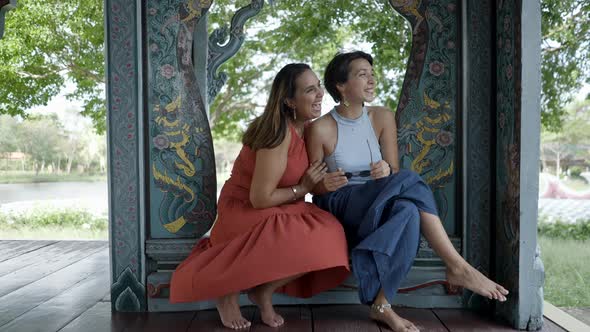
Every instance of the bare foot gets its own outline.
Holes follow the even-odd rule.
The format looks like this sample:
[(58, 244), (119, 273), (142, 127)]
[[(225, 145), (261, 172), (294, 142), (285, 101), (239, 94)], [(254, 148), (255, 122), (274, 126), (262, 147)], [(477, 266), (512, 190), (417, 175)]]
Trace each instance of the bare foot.
[(502, 302), (506, 301), (506, 296), (509, 292), (505, 288), (489, 279), (470, 265), (465, 263), (464, 265), (456, 268), (447, 268), (447, 280), (452, 284), (461, 286), (490, 299), (494, 299)]
[(216, 306), (218, 311), (221, 318), (222, 324), (226, 327), (233, 329), (241, 329), (249, 327), (252, 323), (246, 319), (242, 316), (238, 302), (239, 293), (234, 293), (218, 298)]
[(265, 289), (264, 285), (261, 285), (248, 292), (248, 296), (251, 301), (258, 306), (261, 316), (261, 320), (266, 324), (271, 327), (278, 327), (284, 324), (284, 320), (282, 316), (281, 316), (275, 312), (272, 303), (272, 292)]
[(407, 320), (402, 318), (398, 315), (390, 308), (383, 308), (383, 312), (371, 308), (369, 315), (370, 318), (386, 325), (395, 332), (418, 332), (419, 330), (413, 323)]

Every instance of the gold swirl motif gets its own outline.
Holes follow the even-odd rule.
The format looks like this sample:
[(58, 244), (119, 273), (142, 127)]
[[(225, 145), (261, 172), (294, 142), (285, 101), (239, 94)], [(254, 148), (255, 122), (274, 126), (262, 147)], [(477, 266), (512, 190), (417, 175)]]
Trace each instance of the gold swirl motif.
[(411, 0), (409, 1), (405, 0), (399, 1), (401, 0), (391, 0), (392, 5), (398, 8), (403, 12), (407, 14), (410, 14), (416, 17), (417, 19), (422, 20), (423, 18), (418, 11), (418, 7), (420, 6), (421, 1), (417, 0)]
[(427, 184), (431, 184), (437, 182), (446, 177), (452, 176), (454, 170), (454, 166), (453, 161), (451, 161), (450, 166), (445, 170), (439, 170), (438, 174), (434, 176), (427, 178), (426, 181)]
[(187, 176), (191, 177), (195, 175), (196, 171), (194, 164), (190, 162), (183, 148), (189, 141), (187, 133), (184, 130), (181, 132), (183, 139), (181, 142), (175, 143), (171, 143), (171, 147), (175, 149), (176, 153), (180, 159), (185, 163), (183, 164), (175, 161), (175, 166), (180, 169), (182, 169)]
[(212, 2), (211, 0), (204, 0), (196, 1), (198, 0), (194, 0), (187, 3), (185, 5), (186, 9), (188, 13), (187, 17), (183, 18), (181, 22), (186, 22), (191, 20), (195, 18), (199, 18), (202, 14), (202, 10), (210, 7)]
[[(167, 174), (166, 170), (164, 170), (164, 174), (158, 171), (154, 164), (152, 168), (154, 175), (154, 179), (161, 181), (169, 185), (176, 187), (180, 191), (186, 191), (190, 196), (189, 200), (185, 199), (186, 202), (191, 202), (195, 199), (195, 194), (193, 190), (180, 181), (180, 177), (177, 176), (176, 180), (171, 179)], [(160, 188), (164, 192), (168, 192), (167, 190)], [(181, 195), (172, 193), (177, 197)]]
[[(430, 151), (432, 146), (436, 144), (435, 139), (427, 139), (423, 136), (425, 132), (432, 134), (438, 133), (440, 130), (439, 125), (450, 120), (451, 116), (448, 114), (444, 113), (434, 117), (427, 115), (415, 123), (418, 132), (416, 135), (417, 140), (421, 143), (421, 151), (412, 162), (411, 169), (419, 174), (421, 174), (424, 168), (430, 165), (430, 162), (424, 159)], [(423, 96), (424, 104), (431, 109), (436, 109), (440, 108), (441, 104), (431, 98), (424, 91)], [(409, 124), (404, 127), (409, 128), (415, 124)]]
[(181, 96), (179, 95), (176, 99), (176, 100), (172, 102), (165, 106), (166, 111), (169, 113), (175, 112), (180, 107), (181, 103)]
[[(435, 128), (431, 127), (450, 120), (450, 116), (447, 114), (442, 114), (434, 118), (427, 116), (420, 120), (415, 124), (418, 129), (418, 133), (416, 135), (417, 140), (421, 143), (421, 151), (412, 162), (411, 169), (419, 174), (421, 174), (424, 167), (428, 166), (428, 163), (424, 160), (425, 156), (429, 153), (432, 146), (436, 144), (436, 139), (428, 139), (424, 138), (424, 133), (426, 132), (434, 134), (440, 131), (440, 128)], [(425, 124), (425, 121), (429, 125), (428, 128)]]
[[(174, 142), (170, 143), (170, 147), (175, 150), (177, 156), (181, 159), (183, 163), (175, 162), (175, 166), (183, 171), (189, 177), (195, 176), (196, 171), (195, 167), (193, 164), (188, 158), (184, 148), (189, 142), (189, 135), (190, 127), (188, 124), (184, 124), (180, 130), (163, 132), (167, 137), (182, 136), (182, 140), (179, 142)], [(156, 123), (170, 129), (173, 128), (178, 127), (180, 119), (171, 122), (167, 120), (165, 116), (161, 115), (155, 118)], [(173, 101), (165, 106), (166, 113), (172, 113), (177, 111), (181, 104), (181, 97), (179, 96)], [(159, 105), (156, 105), (154, 111), (159, 110)]]
[(440, 103), (432, 99), (424, 92), (423, 95), (424, 104), (432, 109), (436, 109), (440, 107)]
[(171, 233), (177, 233), (186, 223), (186, 221), (182, 215), (181, 217), (176, 220), (172, 222), (167, 224), (163, 224), (164, 227)]

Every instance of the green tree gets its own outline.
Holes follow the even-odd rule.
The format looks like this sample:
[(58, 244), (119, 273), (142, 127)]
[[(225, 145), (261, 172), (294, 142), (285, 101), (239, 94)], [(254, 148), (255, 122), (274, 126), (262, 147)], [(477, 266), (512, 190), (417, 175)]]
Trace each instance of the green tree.
[(55, 114), (50, 115), (30, 117), (27, 121), (23, 121), (21, 127), (19, 140), (23, 145), (23, 151), (31, 156), (33, 167), (36, 175), (45, 170), (46, 166), (51, 165), (54, 172), (59, 168), (57, 161), (61, 155), (59, 148), (65, 138), (64, 131), (57, 119)]
[(20, 129), (18, 120), (16, 118), (6, 115), (0, 115), (0, 153), (9, 152), (14, 152), (19, 151), (18, 130)]
[[(261, 109), (267, 97), (273, 75), (285, 64), (291, 62), (304, 62), (310, 64), (316, 73), (322, 77), (324, 67), (337, 51), (351, 47), (360, 48), (360, 44), (371, 49), (363, 49), (376, 57), (375, 69), (377, 77), (381, 77), (378, 94), (380, 101), (395, 110), (409, 51), (411, 34), (409, 24), (389, 6), (386, 1), (368, 1), (361, 6), (349, 1), (308, 1), (282, 0), (275, 2), (274, 6), (265, 5), (260, 14), (251, 19), (246, 25), (247, 37), (242, 47), (237, 54), (221, 66), (220, 70), (228, 73), (229, 78), (210, 108), (212, 125), (214, 137), (224, 137), (234, 140), (238, 140), (245, 122), (254, 117), (256, 108)], [(209, 30), (228, 24), (237, 7), (248, 5), (249, 1), (215, 0), (209, 14)]]
[[(308, 62), (321, 76), (323, 67), (336, 51), (350, 45), (366, 45), (376, 58), (375, 70), (380, 80), (378, 95), (381, 102), (395, 110), (408, 56), (411, 36), (409, 25), (391, 7), (386, 0), (372, 0), (359, 2), (342, 0), (320, 1), (276, 0), (274, 6), (265, 5), (261, 13), (247, 23), (248, 38), (240, 52), (220, 68), (230, 74), (230, 78), (211, 108), (214, 135), (237, 138), (245, 120), (252, 119), (256, 106), (265, 101), (270, 78), (279, 67), (290, 61)], [(0, 91), (0, 114), (27, 115), (26, 110), (34, 106), (45, 104), (62, 90), (66, 81), (73, 81), (77, 89), (68, 97), (84, 100), (83, 114), (92, 118), (98, 133), (105, 131), (103, 0), (43, 1), (19, 0), (18, 7), (7, 14), (6, 33), (0, 44), (0, 81), (4, 87)], [(544, 127), (553, 131), (559, 130), (565, 113), (564, 108), (584, 82), (590, 82), (590, 19), (590, 2), (586, 0), (542, 0), (542, 85), (542, 122)], [(236, 9), (250, 2), (246, 0), (215, 0), (210, 11), (210, 29), (228, 23)]]
[(553, 132), (558, 132), (561, 128), (567, 112), (566, 105), (570, 102), (584, 82), (590, 83), (590, 19), (590, 0), (543, 0), (541, 2), (542, 16), (542, 96), (541, 100), (542, 110), (541, 118), (544, 128)]
[(0, 91), (0, 114), (5, 114), (27, 116), (26, 110), (34, 106), (43, 105), (62, 91), (67, 80), (73, 82), (77, 88), (67, 97), (84, 101), (83, 114), (92, 118), (97, 131), (101, 132), (105, 131), (104, 62), (104, 43), (103, 0), (70, 0), (66, 1), (54, 0), (43, 1), (27, 0), (19, 0), (16, 9), (11, 10), (6, 17), (6, 32), (0, 43), (0, 80), (2, 87)]
[(562, 127), (558, 132), (546, 129), (541, 132), (541, 158), (544, 163), (549, 160), (555, 160), (557, 177), (559, 175), (564, 165), (568, 160), (577, 159), (590, 160), (590, 99), (573, 103), (568, 106), (563, 116)]

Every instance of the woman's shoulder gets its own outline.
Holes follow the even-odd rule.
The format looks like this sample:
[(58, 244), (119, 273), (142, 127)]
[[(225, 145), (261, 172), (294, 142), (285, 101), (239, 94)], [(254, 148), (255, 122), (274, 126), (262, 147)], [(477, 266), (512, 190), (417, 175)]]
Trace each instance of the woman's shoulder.
[(376, 117), (380, 119), (383, 119), (394, 118), (394, 113), (389, 107), (383, 106), (367, 106), (366, 108), (369, 115), (370, 116)]
[(333, 117), (328, 113), (318, 118), (310, 123), (305, 129), (305, 136), (307, 137), (310, 135), (316, 136), (321, 135), (330, 135), (332, 131), (336, 129), (336, 123)]

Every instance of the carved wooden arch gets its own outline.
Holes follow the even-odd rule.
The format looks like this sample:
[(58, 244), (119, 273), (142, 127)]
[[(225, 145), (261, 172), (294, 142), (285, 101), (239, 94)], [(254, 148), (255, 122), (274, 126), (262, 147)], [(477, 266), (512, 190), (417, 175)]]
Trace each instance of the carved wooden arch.
[[(208, 230), (215, 218), (215, 172), (212, 143), (206, 115), (207, 106), (203, 99), (193, 71), (190, 50), (195, 27), (212, 2), (203, 0), (149, 1), (142, 8), (139, 2), (131, 3), (114, 0), (106, 0), (107, 16), (108, 57), (109, 158), (112, 166), (109, 178), (113, 280), (112, 304), (115, 309), (121, 311), (145, 310), (145, 277), (152, 269), (145, 257), (146, 250), (162, 253), (187, 250), (194, 241), (159, 243), (149, 241), (158, 231), (157, 238), (198, 237)], [(406, 75), (398, 116), (401, 138), (404, 143), (404, 116), (418, 105), (424, 105), (441, 113), (452, 108), (432, 95), (424, 94), (416, 95), (422, 75), (429, 74), (435, 82), (443, 79), (444, 68), (435, 64), (427, 72), (423, 71), (426, 59), (422, 41), (427, 40), (430, 21), (439, 28), (437, 36), (453, 33), (457, 20), (445, 21), (443, 14), (448, 18), (455, 9), (454, 0), (449, 0), (442, 3), (430, 4), (426, 1), (390, 2), (394, 7), (412, 23), (414, 38), (412, 53), (418, 61), (410, 62), (410, 69)], [(242, 19), (231, 20), (236, 23), (231, 29), (233, 37), (225, 49), (235, 53), (243, 41), (241, 24), (260, 10), (263, 1), (254, 0), (250, 8), (241, 9)], [(216, 31), (212, 38), (210, 58), (213, 69), (232, 55), (216, 53), (220, 49), (214, 44), (220, 33)], [(223, 77), (209, 67), (208, 77), (222, 83)], [(407, 155), (416, 154), (420, 149), (410, 148), (417, 143), (409, 141)], [(433, 133), (432, 118), (424, 120), (429, 126), (424, 130)], [(144, 13), (145, 28), (137, 20), (137, 13)], [(434, 179), (443, 182), (445, 174), (434, 174)], [(422, 133), (410, 133), (406, 136), (424, 138)], [(450, 117), (439, 113), (438, 117), (448, 122)], [(455, 48), (451, 40), (442, 47)], [(209, 81), (209, 86), (218, 88), (220, 84)], [(435, 141), (435, 137), (428, 137), (427, 142)], [(446, 68), (456, 68), (453, 63)], [(447, 137), (445, 144), (451, 144)]]
[[(413, 169), (422, 175), (434, 190), (441, 216), (450, 235), (460, 236), (461, 226), (454, 227), (457, 220), (454, 207), (457, 165), (456, 146), (461, 142), (457, 138), (455, 121), (457, 121), (459, 109), (457, 102), (457, 70), (458, 64), (457, 39), (458, 1), (398, 0), (390, 0), (389, 4), (409, 22), (412, 28), (412, 45), (396, 115), (399, 132), (400, 155), (403, 167)], [(208, 101), (212, 102), (227, 78), (225, 73), (217, 73), (218, 68), (239, 50), (244, 40), (243, 26), (246, 20), (256, 15), (264, 4), (264, 0), (253, 0), (251, 4), (238, 10), (232, 19), (231, 38), (227, 39), (227, 28), (216, 29), (209, 37), (209, 61), (207, 71)]]

